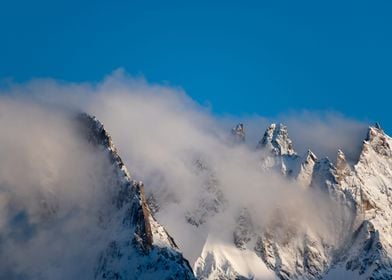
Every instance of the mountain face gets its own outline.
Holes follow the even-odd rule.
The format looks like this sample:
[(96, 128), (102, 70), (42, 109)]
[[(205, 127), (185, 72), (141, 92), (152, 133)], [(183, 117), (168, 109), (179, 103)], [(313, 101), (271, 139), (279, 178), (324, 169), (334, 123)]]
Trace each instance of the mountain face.
[[(392, 251), (391, 221), (392, 209), (391, 199), (392, 173), (392, 139), (377, 125), (369, 128), (367, 137), (364, 141), (358, 162), (352, 167), (348, 164), (342, 151), (337, 152), (336, 165), (327, 158), (318, 159), (310, 150), (304, 157), (297, 156), (285, 126), (272, 124), (265, 133), (257, 148), (266, 150), (268, 155), (261, 159), (263, 169), (275, 169), (290, 180), (295, 180), (306, 190), (316, 190), (335, 203), (336, 207), (342, 209), (341, 214), (333, 226), (337, 234), (342, 239), (338, 242), (331, 242), (316, 230), (309, 228), (303, 230), (290, 220), (288, 215), (277, 210), (275, 219), (265, 228), (256, 227), (246, 209), (242, 211), (233, 235), (233, 243), (239, 250), (255, 252), (267, 267), (280, 279), (391, 279), (392, 271), (391, 261)], [(237, 279), (229, 269), (225, 267), (226, 274), (217, 278), (205, 262), (215, 264), (219, 256), (219, 252), (212, 252), (208, 255), (202, 255), (196, 264), (196, 273), (200, 279)], [(222, 271), (222, 268), (215, 268), (215, 271)]]
[[(254, 219), (250, 210), (245, 204), (238, 212), (235, 225), (231, 228), (222, 229), (229, 236), (224, 240), (209, 235), (198, 258), (194, 264), (194, 271), (197, 278), (205, 280), (222, 279), (391, 279), (392, 272), (391, 259), (392, 250), (391, 223), (392, 159), (391, 138), (385, 134), (379, 126), (369, 127), (368, 135), (363, 144), (358, 161), (353, 166), (347, 162), (343, 151), (337, 150), (336, 164), (327, 158), (319, 158), (310, 150), (303, 156), (296, 154), (286, 126), (273, 124), (268, 127), (254, 152), (260, 154), (260, 172), (276, 172), (291, 182), (295, 182), (302, 192), (316, 193), (333, 206), (333, 211), (327, 212), (324, 221), (333, 221), (333, 225), (327, 223), (328, 234), (321, 229), (299, 225), (298, 221), (292, 219), (292, 215), (277, 208), (270, 221), (262, 225)], [(186, 219), (199, 231), (200, 226), (218, 213), (226, 209), (221, 206), (228, 203), (218, 181), (210, 180), (209, 186), (202, 193), (220, 194), (207, 202), (202, 199), (199, 210), (190, 209)], [(231, 130), (235, 143), (242, 143), (245, 139), (245, 131), (243, 125), (239, 124)], [(213, 179), (213, 169), (206, 168)], [(189, 218), (197, 216), (203, 219)], [(200, 166), (208, 166), (206, 162)]]
[(292, 176), (297, 171), (299, 162), (299, 158), (296, 152), (294, 151), (292, 141), (288, 135), (287, 127), (282, 124), (271, 124), (267, 129), (264, 134), (262, 138), (257, 145), (256, 149), (262, 150), (268, 154), (261, 159), (261, 164), (265, 170), (275, 170), (287, 176)]
[(274, 124), (274, 123), (269, 126), (265, 132), (263, 138), (259, 142), (257, 146), (259, 148), (265, 148), (269, 150), (273, 155), (278, 156), (289, 155), (287, 156), (297, 155), (293, 148), (292, 140), (289, 138), (288, 134), (287, 127), (281, 124)]
[(359, 160), (352, 171), (345, 176), (342, 176), (340, 186), (352, 197), (355, 202), (356, 210), (356, 228), (348, 242), (348, 246), (345, 247), (331, 270), (329, 274), (333, 275), (337, 271), (349, 272), (359, 279), (390, 279), (392, 272), (391, 253), (392, 255), (391, 224), (392, 207), (391, 203), (392, 169), (392, 149), (391, 151), (392, 140), (389, 136), (385, 134), (379, 125), (369, 128), (367, 137), (364, 141)]
[(106, 150), (109, 157), (114, 166), (116, 194), (112, 197), (112, 202), (116, 209), (113, 216), (100, 219), (107, 221), (105, 227), (110, 227), (112, 238), (100, 255), (94, 274), (94, 279), (194, 279), (191, 267), (179, 251), (174, 241), (160, 224), (153, 217), (145, 199), (143, 183), (132, 180), (109, 135), (97, 119), (85, 114), (80, 114), (78, 120), (82, 126), (82, 132), (86, 133), (86, 138), (91, 144)]

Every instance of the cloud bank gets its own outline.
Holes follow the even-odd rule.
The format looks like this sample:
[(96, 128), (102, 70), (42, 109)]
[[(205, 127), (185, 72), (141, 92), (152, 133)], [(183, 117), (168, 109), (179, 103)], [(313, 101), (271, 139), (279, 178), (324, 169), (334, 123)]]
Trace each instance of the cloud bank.
[[(144, 79), (129, 77), (120, 69), (98, 83), (68, 83), (47, 79), (35, 80), (22, 84), (11, 84), (0, 93), (0, 122), (2, 130), (0, 137), (0, 206), (3, 210), (0, 216), (0, 233), (3, 241), (1, 259), (14, 270), (2, 269), (0, 275), (22, 279), (23, 273), (49, 279), (66, 279), (88, 274), (93, 269), (94, 255), (100, 249), (97, 240), (108, 238), (104, 233), (95, 236), (97, 211), (106, 203), (105, 194), (108, 186), (106, 170), (110, 169), (109, 164), (103, 155), (89, 147), (76, 133), (71, 117), (75, 112), (84, 111), (96, 116), (105, 126), (111, 135), (133, 178), (144, 181), (147, 193), (155, 196), (162, 205), (156, 217), (167, 228), (191, 262), (196, 259), (208, 234), (219, 234), (221, 227), (233, 228), (239, 209), (246, 205), (259, 225), (266, 225), (276, 208), (292, 212), (299, 224), (316, 228), (333, 238), (328, 213), (334, 208), (330, 202), (300, 190), (293, 182), (288, 182), (275, 174), (261, 172), (259, 165), (261, 152), (253, 150), (271, 120), (261, 116), (241, 117), (235, 116), (217, 117), (208, 109), (196, 103), (179, 88), (148, 83)], [(279, 120), (287, 124), (296, 149), (301, 155), (310, 147), (317, 155), (334, 157), (338, 148), (346, 152), (351, 159), (355, 158), (366, 129), (365, 124), (334, 113), (318, 113), (307, 112), (298, 114), (287, 114), (280, 116)], [(198, 229), (186, 222), (185, 217), (191, 213), (200, 211), (200, 201), (215, 199), (218, 194), (204, 196), (207, 181), (212, 179), (217, 183), (224, 197), (221, 210)], [(229, 130), (238, 120), (244, 122), (248, 133), (246, 145), (232, 145)], [(198, 172), (195, 165), (198, 161), (206, 165), (207, 172)], [(52, 209), (57, 215), (48, 223), (45, 215), (50, 215)], [(90, 243), (84, 243), (86, 247), (78, 245), (87, 235)], [(60, 269), (69, 272), (62, 277), (58, 273)], [(46, 269), (47, 275), (37, 274)]]

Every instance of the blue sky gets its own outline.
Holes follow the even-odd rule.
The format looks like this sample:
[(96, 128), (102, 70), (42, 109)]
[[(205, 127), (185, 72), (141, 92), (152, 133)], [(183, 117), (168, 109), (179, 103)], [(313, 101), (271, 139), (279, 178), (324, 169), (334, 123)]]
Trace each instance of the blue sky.
[(392, 132), (392, 120), (390, 116), (392, 84), (392, 1), (296, 1), (72, 1), (15, 1), (3, 1), (0, 5), (0, 79), (11, 78), (18, 82), (38, 77), (49, 77), (70, 81), (97, 81), (120, 66), (133, 75), (142, 75), (152, 82), (166, 83), (184, 88), (191, 97), (203, 104), (210, 104), (214, 113), (239, 115), (256, 113), (264, 116), (273, 117), (285, 112), (306, 110), (342, 112), (346, 116), (362, 120), (380, 121), (387, 131)]

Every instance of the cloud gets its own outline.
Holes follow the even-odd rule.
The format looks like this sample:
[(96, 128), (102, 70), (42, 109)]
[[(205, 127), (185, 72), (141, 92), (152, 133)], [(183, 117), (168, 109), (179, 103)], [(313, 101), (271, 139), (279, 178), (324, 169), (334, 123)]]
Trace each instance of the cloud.
[[(111, 163), (105, 154), (93, 148), (82, 138), (75, 125), (74, 116), (67, 111), (17, 97), (1, 96), (0, 101), (0, 126), (2, 131), (0, 135), (0, 248), (0, 279), (64, 279), (85, 278), (93, 270), (98, 253), (105, 242), (106, 235), (97, 224), (99, 210), (109, 203), (107, 196), (111, 184), (109, 175)], [(102, 245), (90, 244), (93, 237), (102, 239)], [(111, 207), (106, 207), (107, 212)]]
[(281, 120), (288, 126), (290, 135), (296, 148), (300, 154), (304, 154), (307, 149), (311, 149), (319, 157), (323, 157), (327, 156), (333, 162), (336, 160), (337, 150), (340, 149), (346, 154), (346, 158), (354, 164), (358, 159), (360, 150), (367, 133), (368, 124), (354, 119), (345, 117), (341, 114), (336, 112), (320, 112), (302, 111), (304, 112), (287, 114), (281, 116)]
[[(52, 267), (68, 271), (66, 279), (85, 272), (93, 266), (95, 244), (92, 251), (78, 245), (87, 231), (92, 237), (97, 226), (95, 218), (98, 210), (105, 202), (105, 194), (108, 185), (106, 173), (109, 164), (101, 154), (91, 150), (74, 129), (71, 115), (78, 111), (85, 111), (96, 116), (102, 121), (112, 137), (133, 178), (144, 181), (147, 194), (154, 194), (161, 208), (157, 215), (158, 221), (164, 224), (191, 262), (196, 259), (208, 234), (218, 234), (222, 228), (232, 229), (240, 208), (247, 206), (260, 227), (268, 223), (277, 207), (288, 213), (294, 213), (299, 224), (319, 229), (325, 235), (330, 234), (327, 215), (333, 207), (330, 202), (319, 198), (317, 194), (306, 193), (298, 188), (294, 182), (289, 182), (272, 173), (261, 172), (259, 164), (262, 153), (254, 149), (270, 120), (260, 116), (250, 116), (243, 118), (248, 134), (248, 145), (233, 145), (230, 139), (229, 128), (240, 118), (233, 116), (217, 117), (206, 108), (196, 103), (180, 88), (148, 83), (144, 78), (129, 77), (121, 69), (96, 84), (76, 84), (47, 79), (35, 80), (22, 84), (10, 84), (0, 98), (0, 167), (0, 208), (5, 209), (0, 217), (1, 231), (8, 241), (17, 238), (17, 242), (6, 242), (1, 255), (3, 260), (8, 253), (11, 257), (5, 262), (10, 265), (18, 264), (13, 271), (37, 271), (50, 263), (46, 278), (58, 278), (58, 271)], [(363, 124), (336, 114), (307, 113), (282, 115), (282, 119), (289, 127), (289, 132), (298, 151), (302, 153), (309, 147), (320, 155), (332, 155), (340, 147), (352, 158), (358, 152), (351, 141), (361, 141)], [(214, 207), (216, 198), (221, 199), (216, 215), (207, 219), (206, 223), (197, 228), (188, 223), (184, 217), (195, 214), (203, 217), (206, 207)], [(44, 222), (40, 210), (57, 209), (53, 222), (49, 225)], [(218, 185), (218, 191), (208, 187), (211, 181)], [(196, 166), (200, 161), (205, 167), (202, 172)], [(42, 197), (46, 204), (42, 208)], [(35, 257), (34, 252), (41, 253)], [(5, 270), (0, 273), (10, 273)]]

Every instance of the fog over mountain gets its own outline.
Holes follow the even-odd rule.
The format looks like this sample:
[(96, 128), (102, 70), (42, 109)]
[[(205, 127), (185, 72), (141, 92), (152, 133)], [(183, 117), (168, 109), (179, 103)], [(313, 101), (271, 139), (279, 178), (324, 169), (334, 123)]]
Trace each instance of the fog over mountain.
[[(218, 250), (227, 260), (231, 269), (219, 271), (229, 279), (240, 276), (258, 279), (295, 279), (303, 273), (309, 279), (316, 279), (332, 261), (327, 248), (341, 248), (356, 226), (355, 201), (346, 191), (331, 187), (342, 199), (332, 199), (317, 187), (309, 188), (302, 181), (289, 177), (302, 171), (310, 150), (320, 159), (327, 156), (331, 162), (325, 165), (334, 170), (339, 150), (343, 151), (350, 171), (362, 156), (363, 141), (368, 135), (368, 124), (333, 112), (284, 112), (274, 118), (254, 115), (246, 116), (216, 116), (212, 109), (198, 104), (180, 88), (168, 85), (151, 84), (142, 78), (131, 77), (120, 69), (97, 83), (73, 83), (48, 79), (35, 79), (22, 84), (10, 83), (1, 90), (0, 103), (0, 258), (0, 275), (12, 279), (94, 279), (99, 256), (104, 248), (113, 238), (112, 233), (99, 227), (100, 211), (117, 218), (110, 198), (114, 193), (113, 164), (104, 149), (97, 149), (89, 143), (75, 118), (83, 112), (96, 117), (104, 126), (134, 181), (143, 181), (146, 201), (152, 214), (174, 240), (179, 250), (188, 261), (199, 279), (218, 279), (217, 272), (207, 269), (208, 257), (213, 258), (218, 266)], [(263, 254), (256, 250), (259, 241), (268, 235), (264, 230), (281, 226), (270, 226), (275, 222), (296, 226), (292, 233), (300, 243), (304, 240), (303, 233), (323, 248), (318, 259), (325, 258), (325, 262), (314, 270), (293, 268), (287, 275), (283, 273), (284, 258), (292, 255), (281, 255), (283, 266), (271, 265)], [(320, 187), (326, 180), (334, 186), (341, 183), (309, 172), (309, 182)], [(276, 244), (285, 243), (287, 228), (273, 231)], [(272, 157), (269, 147), (282, 149), (287, 143), (294, 153), (280, 151)], [(266, 96), (265, 103), (260, 104), (261, 112), (274, 98)], [(271, 123), (277, 123), (271, 129), (271, 140), (264, 133)], [(243, 127), (245, 133), (239, 139), (232, 136)], [(239, 122), (244, 123), (238, 131), (229, 132)], [(152, 274), (138, 279), (154, 279)], [(182, 263), (180, 272), (188, 270)], [(215, 255), (208, 255), (210, 249)]]

